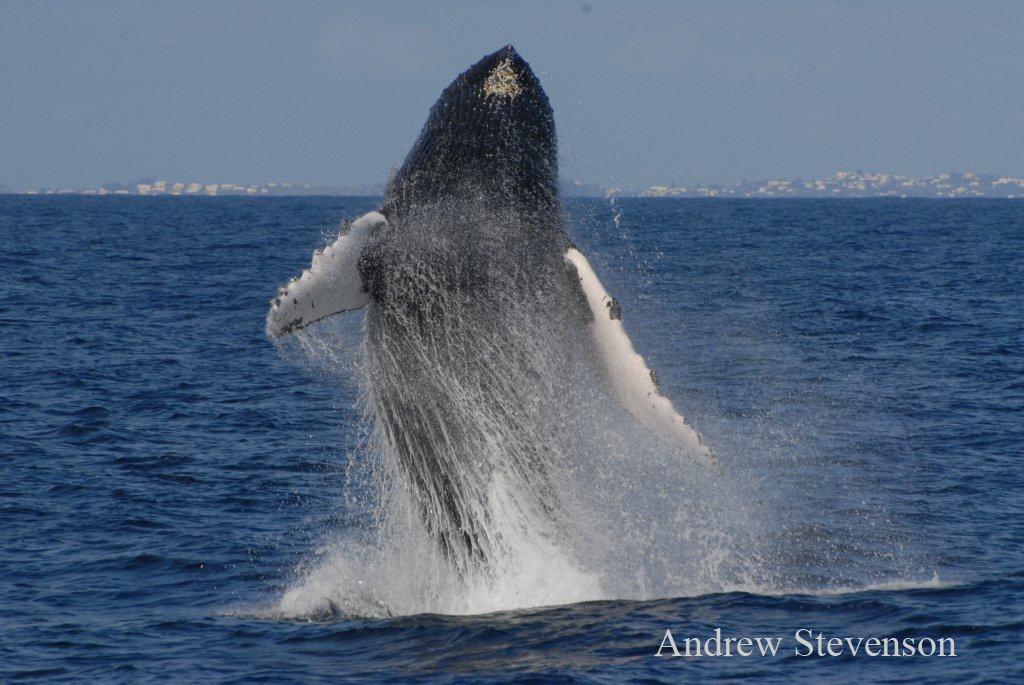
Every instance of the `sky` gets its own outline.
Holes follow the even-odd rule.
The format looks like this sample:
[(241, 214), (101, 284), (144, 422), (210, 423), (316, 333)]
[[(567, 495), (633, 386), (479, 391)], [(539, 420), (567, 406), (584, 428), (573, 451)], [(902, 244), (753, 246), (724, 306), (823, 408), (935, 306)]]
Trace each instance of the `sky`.
[(538, 73), (556, 111), (563, 177), (620, 187), (787, 177), (819, 178), (841, 170), (881, 171), (918, 176), (961, 170), (1024, 176), (1024, 2), (610, 2), (209, 2), (0, 2), (0, 183), (16, 189), (80, 187), (144, 177), (186, 181), (252, 183), (288, 180), (333, 185), (381, 182), (402, 161), (440, 91), (467, 66), (507, 43), (513, 44)]

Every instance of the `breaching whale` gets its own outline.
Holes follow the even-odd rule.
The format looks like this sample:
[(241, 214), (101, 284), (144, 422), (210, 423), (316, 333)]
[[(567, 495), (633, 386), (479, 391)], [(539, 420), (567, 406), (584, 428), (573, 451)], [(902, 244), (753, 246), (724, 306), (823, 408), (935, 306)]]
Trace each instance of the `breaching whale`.
[(471, 66), (441, 93), (407, 159), (388, 182), (380, 208), (346, 225), (333, 243), (314, 253), (311, 266), (277, 291), (266, 320), (267, 335), (276, 339), (340, 312), (367, 308), (364, 351), (369, 400), (382, 444), (394, 453), (403, 485), (409, 489), (426, 529), (460, 572), (491, 560), (503, 541), (490, 534), (489, 518), (510, 509), (490, 505), (513, 498), (512, 510), (551, 513), (558, 504), (547, 475), (566, 448), (567, 392), (575, 350), (592, 362), (610, 393), (641, 424), (679, 450), (708, 465), (716, 464), (712, 451), (660, 391), (657, 378), (634, 348), (624, 329), (619, 304), (605, 290), (585, 256), (568, 238), (558, 190), (557, 148), (552, 108), (536, 76), (514, 48), (508, 45)]

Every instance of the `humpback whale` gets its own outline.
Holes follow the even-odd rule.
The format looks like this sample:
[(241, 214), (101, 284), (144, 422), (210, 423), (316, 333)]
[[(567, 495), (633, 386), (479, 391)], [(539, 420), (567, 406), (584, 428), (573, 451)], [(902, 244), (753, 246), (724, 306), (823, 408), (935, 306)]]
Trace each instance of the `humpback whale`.
[[(507, 46), (473, 64), (441, 93), (408, 157), (387, 184), (380, 208), (344, 225), (337, 240), (314, 253), (310, 267), (279, 289), (267, 315), (266, 332), (274, 340), (338, 313), (366, 308), (364, 360), (368, 384), (368, 399), (382, 447), (393, 452), (402, 484), (411, 494), (425, 529), (460, 573), (487, 566), (504, 543), (490, 533), (489, 518), (515, 510), (551, 516), (559, 505), (549, 477), (568, 447), (565, 427), (572, 410), (565, 389), (577, 355), (589, 359), (610, 395), (642, 425), (681, 452), (708, 466), (716, 463), (710, 448), (661, 392), (657, 377), (638, 353), (624, 330), (620, 304), (607, 293), (582, 251), (568, 237), (559, 194), (557, 147), (552, 109), (536, 75), (512, 46)], [(489, 506), (500, 498), (513, 500), (511, 507)], [(519, 487), (501, 489), (512, 480)]]

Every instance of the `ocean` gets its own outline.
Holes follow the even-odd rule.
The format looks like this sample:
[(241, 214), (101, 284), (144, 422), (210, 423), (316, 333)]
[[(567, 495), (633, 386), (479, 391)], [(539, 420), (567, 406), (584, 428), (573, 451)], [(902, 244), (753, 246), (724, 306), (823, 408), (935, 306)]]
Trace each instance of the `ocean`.
[[(719, 454), (721, 474), (674, 461), (620, 417), (608, 420), (623, 440), (585, 445), (574, 464), (566, 527), (575, 536), (556, 549), (540, 537), (523, 547), (513, 567), (469, 588), (381, 529), (374, 466), (359, 402), (360, 313), (317, 324), (311, 334), (276, 348), (263, 333), (267, 301), (348, 218), (375, 208), (374, 198), (117, 198), (0, 196), (0, 526), (0, 681), (182, 682), (674, 682), (717, 678), (765, 682), (1021, 682), (1024, 672), (1024, 202), (993, 200), (570, 200), (571, 232), (623, 309), (624, 323), (670, 397)], [(777, 655), (673, 657), (663, 645), (669, 629), (681, 651), (686, 639), (780, 637)], [(953, 641), (956, 656), (867, 656), (858, 637)], [(848, 639), (839, 656), (806, 656), (798, 636)]]

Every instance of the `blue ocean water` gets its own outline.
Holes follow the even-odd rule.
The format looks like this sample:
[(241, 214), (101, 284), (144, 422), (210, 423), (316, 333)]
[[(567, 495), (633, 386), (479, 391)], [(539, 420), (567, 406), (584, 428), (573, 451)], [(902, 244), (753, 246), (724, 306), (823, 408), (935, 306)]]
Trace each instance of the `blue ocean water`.
[[(532, 606), (528, 596), (480, 615), (418, 613), (416, 597), (377, 612), (288, 612), (282, 598), (310, 588), (310, 572), (336, 538), (368, 529), (371, 507), (350, 474), (360, 438), (355, 385), (270, 344), (263, 333), (267, 301), (339, 224), (376, 206), (370, 198), (0, 198), (0, 269), (6, 286), (0, 309), (0, 680), (126, 681), (496, 681), (665, 682), (716, 677), (759, 681), (1019, 682), (1024, 672), (1024, 506), (1020, 460), (1024, 451), (1024, 205), (1011, 201), (836, 200), (832, 201), (627, 200), (570, 202), (574, 236), (620, 301), (634, 342), (659, 371), (665, 389), (720, 454), (726, 490), (677, 490), (636, 514), (653, 539), (639, 588), (676, 588), (667, 598), (650, 589), (559, 606)], [(793, 653), (799, 628), (834, 637), (954, 638), (958, 657), (802, 657)], [(654, 657), (665, 633), (707, 639), (718, 628), (724, 637), (782, 636), (777, 657)], [(627, 494), (668, 477), (640, 462), (619, 477)], [(703, 521), (678, 516), (672, 502), (710, 500)], [(609, 520), (631, 513), (627, 496), (608, 503)], [(631, 578), (604, 578), (606, 588), (634, 588)], [(358, 321), (338, 341), (358, 341)], [(700, 536), (717, 530), (717, 547)]]

